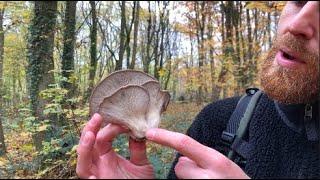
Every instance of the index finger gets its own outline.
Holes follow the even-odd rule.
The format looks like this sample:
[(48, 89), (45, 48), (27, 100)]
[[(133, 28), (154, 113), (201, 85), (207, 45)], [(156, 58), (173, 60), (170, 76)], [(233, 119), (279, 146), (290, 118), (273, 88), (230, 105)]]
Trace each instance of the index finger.
[(83, 129), (83, 130), (81, 134), (81, 138), (85, 133), (86, 135), (86, 132), (90, 131), (94, 133), (94, 135), (96, 135), (101, 126), (101, 125), (103, 118), (97, 113), (96, 112), (85, 126)]
[[(204, 168), (208, 167), (213, 164), (215, 162), (211, 162), (216, 158), (221, 158), (222, 154), (215, 150), (201, 144), (190, 137), (186, 135), (180, 133), (169, 131), (163, 129), (157, 128), (155, 128), (148, 131), (147, 131), (146, 135), (147, 139), (156, 143), (173, 148), (174, 149), (175, 149), (185, 156), (186, 156), (195, 162), (200, 166)], [(209, 157), (214, 157), (212, 158), (207, 158)]]

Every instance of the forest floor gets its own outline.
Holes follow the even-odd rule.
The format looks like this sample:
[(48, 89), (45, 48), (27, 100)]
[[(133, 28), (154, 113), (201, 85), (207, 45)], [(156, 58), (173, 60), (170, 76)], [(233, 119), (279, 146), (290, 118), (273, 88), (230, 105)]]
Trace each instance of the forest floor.
[[(70, 154), (64, 155), (63, 160), (58, 160), (53, 162), (45, 168), (38, 167), (35, 158), (38, 153), (33, 145), (31, 133), (26, 132), (17, 128), (7, 130), (5, 137), (7, 148), (7, 153), (4, 157), (0, 157), (0, 179), (7, 178), (14, 179), (27, 178), (77, 178), (75, 173), (76, 157), (75, 149)], [(166, 112), (163, 115), (160, 127), (165, 129), (182, 133), (185, 133), (199, 111), (203, 108), (205, 104), (198, 105), (195, 103), (171, 102), (168, 107)], [(151, 163), (154, 165), (155, 169), (156, 178), (166, 178), (171, 166), (171, 164), (174, 159), (176, 152), (170, 148), (162, 147), (156, 144), (148, 143), (147, 147), (148, 157)], [(114, 148), (120, 155), (128, 155), (127, 147), (128, 143), (126, 137), (119, 137), (114, 143)]]

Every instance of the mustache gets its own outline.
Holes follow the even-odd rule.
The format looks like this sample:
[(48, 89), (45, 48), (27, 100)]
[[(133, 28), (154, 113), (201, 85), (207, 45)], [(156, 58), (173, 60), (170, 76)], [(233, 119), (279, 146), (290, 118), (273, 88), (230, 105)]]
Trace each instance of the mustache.
[(303, 59), (304, 61), (308, 63), (311, 61), (311, 63), (319, 63), (319, 50), (314, 49), (306, 47), (308, 40), (304, 39), (303, 37), (297, 36), (294, 35), (290, 33), (286, 33), (286, 34), (279, 36), (275, 37), (274, 42), (273, 40), (273, 45), (272, 49), (275, 51), (277, 51), (284, 48), (288, 48), (293, 51), (299, 54), (299, 57)]
[[(308, 41), (302, 37), (295, 36), (292, 34), (289, 33), (276, 37), (273, 42), (274, 42), (272, 47), (268, 53), (265, 60), (261, 66), (260, 77), (262, 89), (266, 92), (267, 95), (278, 101), (282, 103), (287, 104), (309, 103), (314, 101), (319, 94), (319, 67), (319, 50), (317, 49), (308, 48)], [(277, 63), (274, 63), (276, 54), (283, 48), (288, 49), (296, 53), (299, 57), (299, 59), (303, 60), (307, 65), (303, 68), (289, 69), (281, 66)]]

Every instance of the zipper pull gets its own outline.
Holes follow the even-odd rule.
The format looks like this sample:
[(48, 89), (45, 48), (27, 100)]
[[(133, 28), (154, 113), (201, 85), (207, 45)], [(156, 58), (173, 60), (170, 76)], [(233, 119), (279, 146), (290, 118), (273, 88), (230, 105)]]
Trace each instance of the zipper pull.
[(307, 120), (311, 120), (312, 118), (312, 106), (309, 104), (308, 103), (305, 107), (305, 117), (304, 115), (305, 122)]
[(312, 121), (312, 106), (309, 104), (308, 103), (305, 107), (305, 111), (304, 120), (305, 127), (307, 138), (310, 141), (317, 141), (319, 140), (318, 133), (317, 133), (315, 121)]

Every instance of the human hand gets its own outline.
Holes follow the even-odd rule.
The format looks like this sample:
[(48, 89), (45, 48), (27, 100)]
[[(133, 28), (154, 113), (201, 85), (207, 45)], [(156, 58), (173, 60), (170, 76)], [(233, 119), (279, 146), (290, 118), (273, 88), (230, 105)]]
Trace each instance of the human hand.
[(82, 133), (77, 150), (78, 154), (76, 172), (80, 178), (88, 178), (92, 179), (99, 178), (109, 178), (114, 179), (131, 178), (140, 178), (147, 179), (154, 178), (153, 166), (149, 162), (146, 155), (146, 141), (140, 142), (135, 141), (130, 138), (129, 142), (130, 156), (130, 161), (122, 157), (115, 152), (112, 147), (112, 142), (115, 137), (122, 133), (130, 131), (118, 125), (113, 124), (109, 124), (100, 130), (100, 127), (102, 122), (102, 118), (99, 114), (95, 114), (92, 118), (86, 125), (83, 130)]
[(203, 145), (186, 135), (180, 133), (168, 131), (163, 129), (158, 128), (154, 128), (147, 131), (146, 135), (147, 139), (156, 143), (159, 144), (170, 147), (180, 152), (183, 156), (180, 157), (175, 167), (175, 172), (178, 178), (187, 179), (199, 178), (202, 179), (213, 179), (217, 178), (220, 179), (233, 178), (242, 179), (249, 178), (238, 165), (219, 152), (213, 149)]

